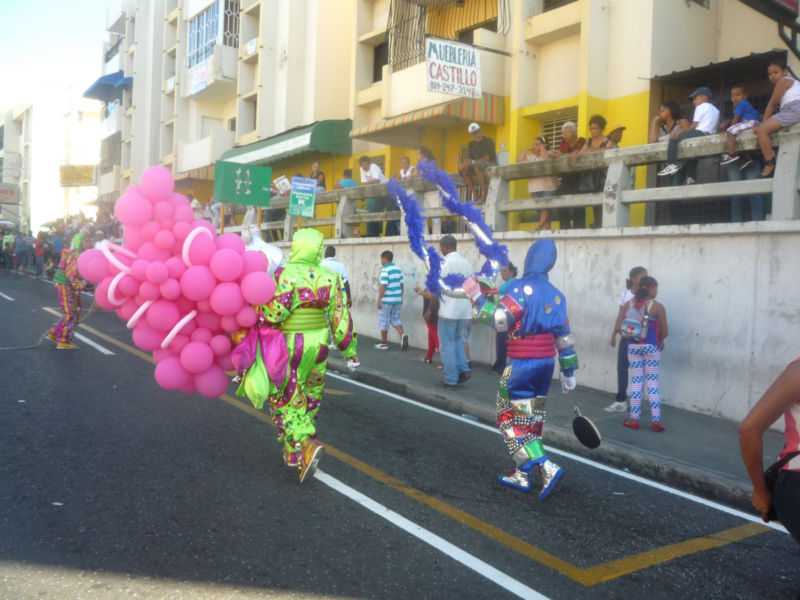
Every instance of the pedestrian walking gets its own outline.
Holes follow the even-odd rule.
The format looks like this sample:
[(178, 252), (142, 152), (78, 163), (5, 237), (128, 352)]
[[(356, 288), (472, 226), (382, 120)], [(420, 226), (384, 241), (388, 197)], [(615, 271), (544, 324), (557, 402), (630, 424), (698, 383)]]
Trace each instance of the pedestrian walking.
[(375, 345), (375, 349), (384, 350), (389, 349), (388, 340), (388, 330), (390, 325), (395, 328), (400, 336), (402, 350), (407, 350), (409, 342), (408, 335), (404, 333), (402, 322), (400, 318), (404, 286), (403, 281), (404, 277), (402, 270), (393, 263), (393, 253), (388, 250), (381, 253), (381, 262), (380, 283), (377, 303), (378, 315), (378, 325), (381, 336), (381, 342)]

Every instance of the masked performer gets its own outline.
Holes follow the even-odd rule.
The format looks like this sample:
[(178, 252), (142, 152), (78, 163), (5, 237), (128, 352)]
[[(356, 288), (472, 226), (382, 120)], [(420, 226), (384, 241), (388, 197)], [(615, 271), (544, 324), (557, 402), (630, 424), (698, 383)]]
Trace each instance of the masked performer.
[[(300, 229), (293, 237), (289, 262), (275, 270), (276, 289), (273, 301), (261, 307), (264, 324), (273, 326), (280, 330), (285, 338), (288, 352), (288, 367), (282, 380), (269, 383), (268, 396), (271, 414), (279, 432), (279, 439), (283, 444), (284, 461), (289, 466), (300, 470), (299, 478), (301, 483), (312, 475), (324, 448), (316, 439), (315, 421), (320, 405), (325, 380), (329, 345), (335, 345), (348, 360), (348, 365), (357, 365), (356, 337), (343, 292), (341, 277), (336, 273), (320, 265), (322, 257), (323, 235), (315, 229)], [(252, 391), (254, 381), (265, 376), (263, 363), (257, 363), (245, 375), (238, 393), (245, 392), (259, 409), (264, 397), (256, 398), (259, 394)]]
[(542, 431), (546, 412), (545, 403), (552, 377), (557, 354), (562, 374), (562, 386), (565, 392), (574, 389), (576, 384), (573, 373), (579, 366), (568, 322), (565, 297), (548, 281), (547, 274), (555, 263), (557, 254), (554, 242), (550, 239), (542, 239), (533, 244), (527, 254), (524, 273), (496, 303), (481, 295), (479, 284), (475, 278), (468, 279), (463, 287), (479, 311), (478, 319), (496, 330), (508, 332), (508, 364), (502, 375), (497, 400), (498, 425), (515, 465), (515, 469), (497, 479), (504, 485), (524, 491), (531, 491), (531, 473), (535, 468), (541, 473), (543, 483), (539, 498), (542, 502), (550, 493), (564, 470), (549, 459), (542, 444)]
[(82, 234), (76, 234), (73, 238), (71, 247), (65, 248), (62, 252), (59, 264), (53, 280), (59, 299), (59, 303), (64, 313), (64, 317), (55, 325), (51, 328), (47, 335), (48, 339), (57, 342), (57, 350), (73, 350), (78, 348), (72, 342), (72, 337), (80, 317), (80, 291), (84, 288), (84, 284), (78, 272), (77, 259), (80, 252), (83, 236)]

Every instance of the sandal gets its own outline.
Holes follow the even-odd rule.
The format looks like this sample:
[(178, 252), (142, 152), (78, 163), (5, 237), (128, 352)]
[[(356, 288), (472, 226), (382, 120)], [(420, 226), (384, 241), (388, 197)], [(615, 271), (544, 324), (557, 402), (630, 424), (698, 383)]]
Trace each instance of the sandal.
[(425, 358), (423, 358), (421, 359), (423, 363), (430, 364), (432, 363), (432, 359), (423, 357)]
[(761, 177), (768, 177), (773, 174), (775, 167), (776, 161), (775, 163), (775, 158), (764, 161), (764, 167), (761, 173)]

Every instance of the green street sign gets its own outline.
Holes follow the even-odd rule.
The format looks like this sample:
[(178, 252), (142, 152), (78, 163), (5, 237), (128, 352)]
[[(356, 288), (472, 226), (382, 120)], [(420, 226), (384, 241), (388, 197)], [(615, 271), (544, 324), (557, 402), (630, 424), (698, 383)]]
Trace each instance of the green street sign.
[(291, 183), (291, 192), (288, 213), (293, 216), (310, 217), (314, 217), (315, 201), (315, 196), (317, 183), (316, 179), (297, 177), (293, 177)]
[(215, 167), (214, 200), (220, 202), (251, 206), (269, 207), (270, 203), (270, 188), (272, 171), (271, 167), (259, 166), (221, 161), (217, 161)]

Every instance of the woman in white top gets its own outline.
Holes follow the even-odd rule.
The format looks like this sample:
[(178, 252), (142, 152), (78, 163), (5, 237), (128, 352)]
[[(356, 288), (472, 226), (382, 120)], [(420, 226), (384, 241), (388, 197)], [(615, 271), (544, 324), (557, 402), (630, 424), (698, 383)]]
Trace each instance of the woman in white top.
[[(542, 176), (528, 179), (528, 190), (532, 198), (550, 197), (554, 196), (558, 187), (558, 181), (556, 177), (552, 176)], [(553, 156), (548, 150), (548, 144), (547, 139), (543, 136), (539, 136), (535, 140), (533, 145), (524, 149), (519, 156), (517, 162), (535, 162), (548, 159)], [(540, 209), (540, 222), (535, 230), (551, 229), (551, 211), (548, 209)]]
[(768, 71), (768, 78), (775, 88), (766, 108), (762, 124), (753, 129), (758, 138), (765, 161), (761, 177), (769, 176), (775, 171), (775, 160), (772, 145), (771, 134), (784, 127), (788, 127), (800, 122), (800, 82), (794, 78), (784, 59), (776, 59), (769, 64)]

